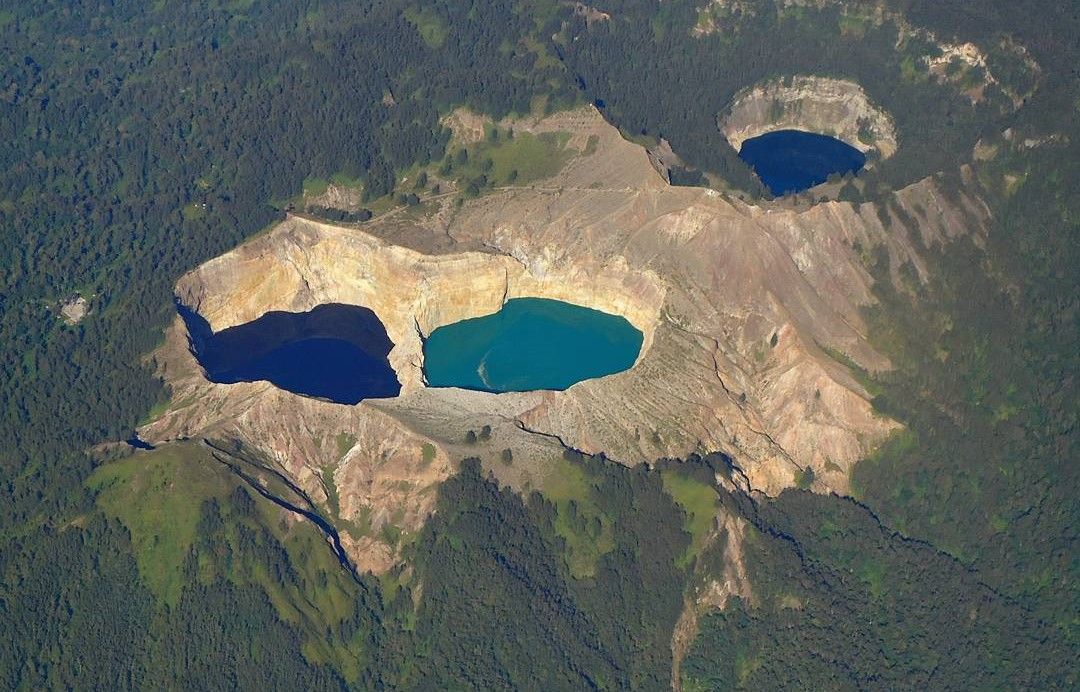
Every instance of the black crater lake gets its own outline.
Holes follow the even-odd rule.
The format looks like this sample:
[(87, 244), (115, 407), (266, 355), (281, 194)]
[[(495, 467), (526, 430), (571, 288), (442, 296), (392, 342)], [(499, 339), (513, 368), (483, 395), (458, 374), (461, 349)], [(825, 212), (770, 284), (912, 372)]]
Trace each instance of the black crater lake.
[(337, 304), (325, 304), (303, 313), (269, 312), (256, 320), (214, 333), (200, 315), (181, 305), (178, 309), (188, 328), (193, 352), (211, 382), (227, 384), (242, 382), (268, 381), (280, 388), (298, 394), (344, 404), (355, 404), (364, 399), (393, 397), (399, 394), (401, 386), (387, 358), (393, 344), (376, 314), (365, 307)]
[(744, 141), (738, 154), (755, 172), (774, 195), (778, 196), (793, 192), (799, 192), (825, 182), (830, 174), (835, 173), (842, 175), (849, 172), (858, 172), (864, 166), (866, 158), (863, 153), (844, 142), (829, 136), (796, 130), (777, 130)]
[(622, 317), (556, 300), (533, 298), (509, 299), (498, 313), (465, 320), (435, 329), (424, 342), (424, 373), (428, 385), (434, 387), (456, 387), (489, 392), (505, 392), (543, 390), (563, 390), (580, 381), (620, 372), (633, 366), (643, 344), (643, 334)]

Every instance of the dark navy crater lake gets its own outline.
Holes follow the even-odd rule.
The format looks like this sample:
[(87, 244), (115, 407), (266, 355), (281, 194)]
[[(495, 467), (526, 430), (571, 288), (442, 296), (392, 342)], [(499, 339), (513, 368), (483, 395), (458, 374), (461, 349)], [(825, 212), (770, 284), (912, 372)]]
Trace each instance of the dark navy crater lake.
[(520, 298), (507, 301), (500, 311), (491, 315), (465, 320), (435, 329), (424, 343), (424, 372), (428, 385), (434, 387), (456, 387), (491, 392), (546, 390), (563, 390), (580, 381), (616, 373), (630, 368), (636, 360), (643, 342), (643, 335), (624, 318), (562, 301), (534, 298)]
[(359, 306), (326, 304), (304, 313), (270, 312), (253, 321), (214, 333), (202, 317), (180, 304), (178, 309), (188, 328), (193, 352), (212, 382), (227, 384), (242, 382), (267, 381), (287, 391), (344, 404), (355, 404), (364, 399), (394, 397), (400, 393), (400, 384), (386, 357), (394, 345), (386, 334), (383, 324), (371, 310)]
[(774, 195), (778, 196), (788, 193), (801, 191), (825, 182), (831, 173), (857, 172), (864, 166), (866, 158), (863, 153), (844, 142), (829, 136), (796, 130), (777, 130), (743, 141), (739, 156), (751, 167)]

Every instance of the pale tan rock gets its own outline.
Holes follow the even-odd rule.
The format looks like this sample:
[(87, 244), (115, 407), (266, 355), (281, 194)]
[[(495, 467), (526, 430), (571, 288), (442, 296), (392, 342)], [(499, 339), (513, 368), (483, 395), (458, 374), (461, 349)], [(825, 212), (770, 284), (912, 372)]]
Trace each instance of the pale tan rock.
[[(895, 126), (890, 115), (873, 104), (859, 85), (850, 81), (814, 76), (799, 75), (786, 80), (773, 80), (753, 86), (736, 95), (727, 113), (721, 115), (718, 125), (734, 149), (739, 150), (745, 141), (774, 130), (795, 129), (824, 134), (834, 137), (865, 153), (873, 149), (878, 151), (882, 159), (892, 156), (897, 148)], [(859, 135), (863, 126), (870, 137), (865, 142)]]
[(363, 186), (351, 187), (330, 183), (325, 192), (319, 195), (304, 198), (304, 205), (309, 208), (315, 206), (328, 207), (345, 211), (355, 212), (363, 207)]
[(77, 293), (60, 303), (60, 311), (62, 319), (69, 325), (76, 325), (89, 313), (89, 304), (86, 298)]

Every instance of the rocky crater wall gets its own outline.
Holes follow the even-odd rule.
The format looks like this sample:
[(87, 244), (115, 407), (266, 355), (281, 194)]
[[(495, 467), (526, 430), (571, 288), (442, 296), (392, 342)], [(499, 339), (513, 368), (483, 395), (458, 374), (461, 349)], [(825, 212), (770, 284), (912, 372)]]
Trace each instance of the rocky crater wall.
[[(154, 358), (173, 395), (168, 410), (138, 431), (151, 444), (198, 437), (241, 441), (265, 455), (316, 500), (337, 495), (342, 541), (360, 569), (383, 572), (403, 559), (401, 544), (386, 538), (385, 525), (413, 536), (434, 509), (435, 490), (462, 457), (479, 456), (504, 483), (526, 491), (542, 487), (566, 446), (630, 464), (719, 450), (737, 460), (751, 489), (773, 494), (796, 484), (801, 472), (812, 468), (814, 491), (847, 493), (850, 470), (899, 425), (874, 411), (869, 395), (841, 360), (875, 372), (891, 366), (869, 343), (861, 310), (875, 299), (863, 255), (883, 251), (900, 289), (899, 267), (909, 264), (923, 277), (923, 250), (962, 234), (982, 235), (988, 210), (974, 194), (945, 195), (931, 178), (893, 193), (887, 204), (832, 202), (810, 205), (785, 202), (751, 205), (713, 190), (669, 186), (653, 169), (643, 148), (625, 140), (591, 108), (513, 124), (516, 131), (565, 131), (583, 146), (553, 179), (501, 188), (457, 206), (450, 197), (426, 199), (420, 210), (391, 211), (361, 226), (335, 226), (296, 216), (182, 277), (177, 296), (218, 330), (253, 320), (271, 310), (303, 312), (328, 301), (365, 306), (377, 314), (395, 345), (389, 356), (403, 386), (400, 396), (347, 406), (292, 394), (261, 381), (225, 385), (207, 381), (186, 344), (183, 323), (177, 319)], [(642, 349), (634, 368), (557, 391), (494, 394), (422, 385), (422, 336), (445, 324), (495, 312), (509, 298), (531, 296), (558, 299), (623, 316), (645, 334)], [(490, 441), (468, 445), (466, 430), (492, 427)], [(513, 451), (513, 464), (498, 461), (505, 448)], [(807, 119), (778, 125), (815, 128)], [(815, 109), (822, 123), (833, 116)]]
[(394, 346), (388, 357), (401, 382), (403, 394), (422, 388), (422, 339), (440, 326), (497, 312), (510, 298), (535, 297), (561, 300), (624, 317), (645, 335), (640, 357), (649, 349), (664, 299), (664, 285), (652, 272), (631, 270), (624, 261), (598, 265), (589, 262), (567, 263), (540, 255), (524, 263), (510, 256), (473, 252), (435, 256), (392, 245), (359, 231), (292, 217), (266, 237), (217, 258), (182, 278), (176, 289), (180, 301), (201, 315), (215, 332), (256, 319), (271, 311), (303, 312), (325, 303), (343, 303), (371, 308), (382, 321)]
[(758, 84), (737, 94), (727, 112), (719, 116), (718, 125), (732, 146), (738, 151), (746, 140), (775, 130), (794, 129), (824, 134), (841, 140), (864, 153), (874, 150), (884, 159), (893, 155), (897, 149), (895, 126), (890, 115), (873, 104), (859, 85), (850, 81), (814, 76), (796, 76), (786, 80), (774, 80)]

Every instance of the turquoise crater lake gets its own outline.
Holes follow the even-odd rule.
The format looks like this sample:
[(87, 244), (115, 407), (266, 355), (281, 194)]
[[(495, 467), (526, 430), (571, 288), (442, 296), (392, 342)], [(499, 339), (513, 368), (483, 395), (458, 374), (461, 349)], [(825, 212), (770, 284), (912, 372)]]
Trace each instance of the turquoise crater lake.
[(520, 298), (507, 301), (501, 310), (491, 315), (465, 320), (435, 329), (424, 343), (424, 373), (428, 385), (434, 387), (455, 387), (490, 392), (514, 392), (538, 390), (563, 390), (578, 382), (623, 371), (633, 366), (643, 344), (643, 334), (623, 317), (556, 300), (533, 298)]

